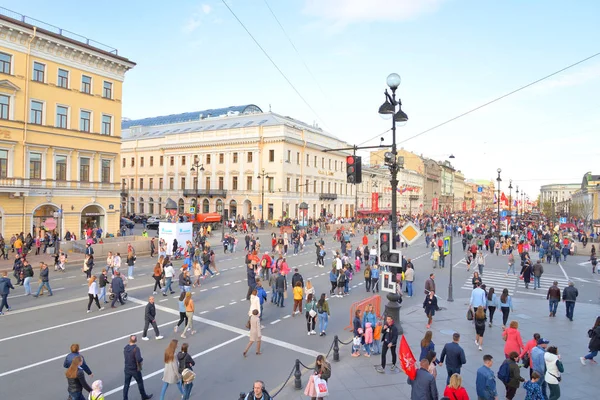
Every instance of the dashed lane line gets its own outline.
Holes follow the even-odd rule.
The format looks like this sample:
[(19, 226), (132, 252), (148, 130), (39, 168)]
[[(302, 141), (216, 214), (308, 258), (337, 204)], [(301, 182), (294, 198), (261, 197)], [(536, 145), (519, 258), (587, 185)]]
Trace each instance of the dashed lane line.
[(272, 325), (273, 325), (281, 321), (281, 319), (277, 319), (271, 322), (269, 323)]

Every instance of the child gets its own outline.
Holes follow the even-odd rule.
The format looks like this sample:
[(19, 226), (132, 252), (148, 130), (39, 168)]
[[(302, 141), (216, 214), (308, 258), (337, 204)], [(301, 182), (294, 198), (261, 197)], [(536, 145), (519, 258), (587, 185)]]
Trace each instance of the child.
[(193, 273), (195, 278), (193, 287), (200, 286), (200, 280), (202, 276), (202, 270), (198, 261), (194, 261), (193, 266)]
[(362, 328), (358, 328), (357, 332), (359, 336), (355, 336), (353, 340), (352, 355), (352, 357), (359, 357), (360, 355), (360, 351), (362, 342), (363, 330)]
[(542, 395), (541, 386), (537, 383), (540, 378), (539, 372), (533, 371), (531, 380), (524, 383), (523, 387), (526, 392), (525, 400), (544, 400), (543, 393)]
[(371, 351), (371, 347), (373, 343), (373, 330), (372, 325), (369, 321), (365, 324), (364, 339), (364, 343), (365, 353), (366, 351), (365, 357), (370, 357)]
[(371, 354), (377, 355), (381, 354), (381, 342), (382, 322), (378, 321), (373, 332), (373, 341), (372, 345), (373, 353)]
[(356, 257), (355, 264), (355, 268), (358, 274), (359, 271), (360, 273), (361, 262), (360, 255)]
[(103, 384), (101, 380), (97, 380), (93, 382), (92, 387), (93, 391), (89, 393), (89, 400), (104, 400), (104, 396), (102, 392)]

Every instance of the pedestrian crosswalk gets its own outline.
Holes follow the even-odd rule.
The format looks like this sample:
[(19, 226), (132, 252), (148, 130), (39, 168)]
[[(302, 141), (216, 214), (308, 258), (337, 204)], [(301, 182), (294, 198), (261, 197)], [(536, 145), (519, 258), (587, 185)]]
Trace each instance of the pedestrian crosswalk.
[[(482, 277), (482, 282), (487, 288), (494, 287), (495, 293), (499, 295), (504, 288), (508, 288), (511, 294), (516, 293), (535, 296), (546, 297), (547, 290), (552, 286), (554, 281), (558, 281), (558, 285), (561, 290), (568, 285), (568, 280), (563, 277), (543, 274), (540, 280), (540, 288), (533, 290), (534, 284), (533, 276), (529, 285), (529, 289), (526, 289), (523, 280), (519, 280), (519, 275), (507, 275), (501, 271), (489, 270), (484, 270)], [(465, 290), (473, 290), (472, 275), (466, 279), (461, 288)]]

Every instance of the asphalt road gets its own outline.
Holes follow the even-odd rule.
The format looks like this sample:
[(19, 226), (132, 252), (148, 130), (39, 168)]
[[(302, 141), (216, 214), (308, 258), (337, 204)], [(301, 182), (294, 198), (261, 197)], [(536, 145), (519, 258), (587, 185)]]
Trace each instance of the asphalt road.
[[(50, 282), (56, 296), (35, 299), (24, 295), (21, 286), (8, 297), (13, 310), (0, 318), (0, 388), (8, 398), (37, 398), (58, 399), (66, 397), (66, 383), (62, 363), (71, 343), (79, 343), (88, 364), (94, 373), (94, 379), (103, 379), (105, 396), (114, 399), (121, 398), (123, 379), (123, 349), (130, 334), (141, 334), (145, 304), (153, 286), (151, 271), (154, 261), (147, 257), (139, 257), (134, 276), (128, 287), (129, 301), (115, 310), (109, 308), (86, 314), (87, 290), (84, 275), (76, 268), (63, 274), (50, 271)], [(316, 355), (328, 351), (335, 333), (345, 340), (351, 336), (342, 329), (350, 323), (350, 305), (368, 296), (364, 289), (362, 274), (357, 274), (351, 284), (351, 295), (344, 298), (333, 298), (329, 301), (332, 312), (327, 337), (307, 336), (304, 316), (291, 317), (291, 295), (284, 308), (276, 308), (269, 303), (265, 304), (262, 356), (256, 356), (252, 350), (246, 360), (241, 356), (248, 339), (245, 325), (249, 304), (244, 300), (247, 289), (243, 251), (231, 255), (217, 254), (217, 264), (222, 274), (205, 280), (202, 286), (193, 290), (196, 303), (195, 326), (197, 334), (186, 339), (197, 363), (195, 370), (197, 374), (192, 398), (236, 399), (240, 391), (249, 391), (255, 378), (265, 380), (268, 389), (275, 388), (286, 380), (297, 357), (305, 363), (313, 362)], [(483, 280), (488, 286), (505, 287), (518, 299), (541, 299), (552, 280), (558, 280), (563, 287), (567, 279), (572, 279), (580, 291), (580, 302), (597, 302), (600, 286), (597, 275), (592, 276), (589, 265), (577, 265), (588, 261), (583, 257), (572, 257), (558, 265), (545, 265), (541, 291), (525, 290), (518, 277), (505, 277), (506, 257), (491, 255), (486, 258)], [(144, 360), (145, 391), (158, 397), (160, 393), (164, 350), (171, 339), (183, 340), (172, 329), (178, 318), (177, 300), (175, 296), (164, 297), (159, 294), (156, 299), (158, 324), (165, 339), (155, 342), (153, 331), (149, 331), (150, 342), (138, 341)], [(441, 307), (463, 307), (460, 301), (450, 303), (446, 302), (450, 268), (433, 270), (424, 242), (404, 249), (404, 254), (414, 260), (416, 275), (414, 298), (405, 298), (403, 308), (419, 305), (423, 300), (423, 285), (430, 272), (435, 271)], [(291, 268), (298, 267), (305, 280), (311, 278), (317, 293), (328, 293), (331, 253), (329, 249), (324, 269), (315, 266), (314, 245), (309, 242), (304, 253), (287, 257)], [(454, 248), (454, 297), (463, 299), (470, 294), (470, 275), (463, 260), (462, 247), (457, 239)], [(178, 391), (170, 387), (166, 399), (180, 399)], [(327, 249), (340, 248), (329, 236), (325, 239)], [(131, 387), (130, 399), (139, 399), (137, 388)]]

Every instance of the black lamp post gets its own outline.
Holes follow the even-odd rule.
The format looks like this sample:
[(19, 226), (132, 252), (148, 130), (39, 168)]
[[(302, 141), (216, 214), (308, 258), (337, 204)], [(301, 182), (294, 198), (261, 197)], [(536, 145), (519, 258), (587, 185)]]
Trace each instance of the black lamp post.
[[(512, 180), (509, 180), (509, 218), (513, 219), (512, 218)], [(508, 227), (508, 223), (507, 226), (507, 231), (509, 230)]]
[(519, 210), (519, 189), (517, 184), (516, 189), (517, 206), (516, 213), (516, 219), (518, 222)]
[(268, 173), (265, 173), (265, 169), (263, 168), (261, 173), (258, 174), (258, 179), (262, 179), (261, 198), (261, 228), (264, 228), (264, 190), (265, 178), (268, 179), (269, 177)]
[(497, 208), (498, 212), (497, 217), (498, 240), (500, 240), (501, 235), (500, 224), (500, 184), (502, 180), (500, 176), (501, 172), (501, 168), (497, 169), (498, 176), (496, 180), (497, 180), (498, 185), (497, 192), (498, 192), (497, 199)]
[(194, 222), (196, 222), (196, 217), (198, 213), (198, 205), (199, 205), (198, 201), (199, 195), (198, 191), (199, 181), (199, 173), (204, 170), (203, 164), (202, 164), (196, 159), (192, 165), (190, 170), (192, 173), (196, 172), (196, 178), (194, 182), (194, 193), (196, 200), (196, 204), (194, 214)]

